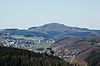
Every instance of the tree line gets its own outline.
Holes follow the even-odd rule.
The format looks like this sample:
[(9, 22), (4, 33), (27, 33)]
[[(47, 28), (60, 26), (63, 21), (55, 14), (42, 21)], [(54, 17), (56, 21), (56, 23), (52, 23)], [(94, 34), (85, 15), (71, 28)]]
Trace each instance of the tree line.
[(15, 48), (1, 47), (0, 45), (0, 66), (76, 66), (74, 65), (73, 65), (62, 60), (60, 58), (48, 55), (46, 53), (44, 54), (35, 53), (27, 50), (19, 49)]

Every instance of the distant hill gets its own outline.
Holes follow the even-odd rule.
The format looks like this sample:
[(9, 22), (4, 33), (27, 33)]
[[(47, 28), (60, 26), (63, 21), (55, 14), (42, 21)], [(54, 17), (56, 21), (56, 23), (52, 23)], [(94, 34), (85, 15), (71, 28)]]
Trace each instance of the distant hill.
[(17, 35), (15, 34), (19, 35), (30, 36), (34, 36), (45, 37), (47, 39), (53, 39), (57, 41), (58, 40), (60, 40), (67, 37), (76, 36), (85, 37), (89, 37), (94, 36), (92, 37), (96, 36), (100, 36), (100, 30), (91, 30), (84, 28), (72, 27), (57, 23), (48, 23), (50, 24), (46, 24), (41, 26), (35, 27), (31, 27), (27, 29), (29, 30), (25, 30), (13, 29), (8, 29), (0, 30), (0, 35), (1, 33), (5, 34), (3, 33), (8, 33), (13, 35)]
[[(34, 30), (32, 31), (38, 30), (36, 31), (43, 30), (44, 32), (53, 31), (63, 32), (68, 31), (78, 31), (76, 32), (83, 31), (90, 31), (88, 29), (84, 28), (73, 27), (67, 26), (63, 24), (55, 23), (48, 23), (50, 24), (46, 24), (42, 26), (36, 27), (35, 28), (33, 27), (29, 28), (29, 30)], [(52, 28), (53, 28), (53, 29), (52, 30)], [(62, 29), (62, 30), (61, 31), (61, 29)]]
[(46, 54), (41, 54), (32, 52), (25, 50), (13, 48), (3, 47), (0, 46), (0, 66), (75, 66), (73, 65), (72, 65), (62, 60), (57, 57), (50, 56)]
[(92, 36), (96, 36), (100, 34), (98, 31), (92, 30), (91, 30), (84, 28), (72, 27), (61, 24), (57, 23), (49, 23), (51, 24), (46, 24), (42, 26), (36, 27), (32, 27), (27, 30), (38, 32), (40, 32), (46, 34), (50, 37), (48, 38), (53, 38), (58, 40), (66, 37), (75, 36), (88, 37)]
[(1, 30), (0, 33), (3, 34), (18, 35), (22, 35), (27, 37), (38, 36), (44, 36), (42, 37), (48, 36), (46, 34), (39, 32), (30, 31), (26, 30), (13, 29), (3, 29), (5, 30)]

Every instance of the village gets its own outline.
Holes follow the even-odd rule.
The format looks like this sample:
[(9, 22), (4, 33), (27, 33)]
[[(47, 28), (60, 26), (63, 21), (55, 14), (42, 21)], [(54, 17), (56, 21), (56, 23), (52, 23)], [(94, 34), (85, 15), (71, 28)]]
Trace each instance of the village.
[[(69, 61), (73, 59), (75, 59), (75, 58), (81, 51), (77, 49), (69, 49), (71, 50), (67, 49), (66, 50), (62, 48), (60, 48), (58, 49), (57, 47), (55, 48), (50, 47), (50, 45), (52, 45), (55, 41), (53, 39), (47, 40), (30, 40), (20, 39), (16, 38), (6, 37), (6, 39), (0, 39), (0, 44), (1, 46), (12, 47), (17, 48), (24, 49), (38, 53), (42, 54), (43, 53), (47, 53), (48, 55), (57, 56), (60, 58), (64, 59), (65, 61)], [(97, 43), (93, 46), (97, 46), (95, 47), (100, 46), (100, 43)]]

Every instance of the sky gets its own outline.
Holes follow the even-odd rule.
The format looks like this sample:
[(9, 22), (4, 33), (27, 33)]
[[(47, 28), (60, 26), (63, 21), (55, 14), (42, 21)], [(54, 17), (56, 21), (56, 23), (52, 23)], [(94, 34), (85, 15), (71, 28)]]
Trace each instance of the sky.
[(0, 29), (11, 28), (15, 28), (26, 29), (30, 27), (44, 25), (42, 24), (55, 23), (59, 23), (64, 24), (68, 26), (77, 27), (93, 29), (100, 29), (100, 0), (0, 0)]

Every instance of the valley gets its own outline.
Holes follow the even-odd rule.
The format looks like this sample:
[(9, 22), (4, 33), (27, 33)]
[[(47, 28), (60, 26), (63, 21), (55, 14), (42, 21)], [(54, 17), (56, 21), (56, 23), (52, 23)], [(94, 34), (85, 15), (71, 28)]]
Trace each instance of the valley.
[[(40, 54), (47, 53), (49, 55), (56, 56), (62, 59), (67, 62), (71, 63), (72, 64), (77, 64), (81, 66), (92, 66), (89, 62), (91, 61), (89, 60), (85, 60), (90, 56), (91, 56), (91, 52), (95, 51), (99, 51), (100, 45), (100, 32), (99, 32), (100, 30), (92, 30), (84, 28), (72, 27), (61, 24), (56, 23), (52, 23), (50, 24), (46, 24), (42, 26), (36, 27), (27, 28), (29, 29), (27, 30), (11, 29), (4, 29), (0, 30), (0, 46), (11, 47), (22, 49), (28, 50), (33, 52), (40, 53)], [(99, 65), (100, 61), (98, 59), (97, 62), (93, 64), (95, 65)], [(96, 53), (99, 54), (99, 53), (100, 52)], [(100, 60), (100, 57), (98, 57), (99, 58)]]

